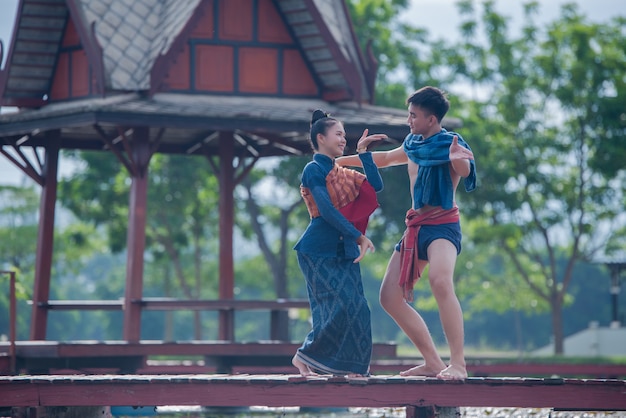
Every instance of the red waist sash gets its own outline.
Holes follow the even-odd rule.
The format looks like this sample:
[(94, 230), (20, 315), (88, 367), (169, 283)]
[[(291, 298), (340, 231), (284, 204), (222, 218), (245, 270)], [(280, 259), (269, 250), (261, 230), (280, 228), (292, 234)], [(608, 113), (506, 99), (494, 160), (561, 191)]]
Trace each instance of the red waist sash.
[(413, 289), (415, 284), (421, 276), (418, 266), (418, 245), (417, 241), (420, 228), (423, 225), (438, 225), (458, 222), (460, 218), (458, 208), (456, 206), (451, 209), (445, 210), (441, 208), (437, 208), (425, 213), (421, 214), (412, 209), (407, 212), (405, 222), (407, 228), (404, 233), (401, 243), (400, 249), (401, 265), (399, 284), (402, 287), (405, 300), (408, 302), (413, 302)]

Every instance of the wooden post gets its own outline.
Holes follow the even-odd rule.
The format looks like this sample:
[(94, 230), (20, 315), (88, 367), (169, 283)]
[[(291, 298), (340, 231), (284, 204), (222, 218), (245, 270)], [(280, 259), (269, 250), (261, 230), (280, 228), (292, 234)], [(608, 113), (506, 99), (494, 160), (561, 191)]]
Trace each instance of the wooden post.
[(448, 407), (426, 406), (406, 406), (406, 418), (455, 418), (460, 417), (460, 409), (455, 407)]
[(611, 284), (610, 288), (612, 312), (610, 328), (619, 328), (621, 325), (621, 320), (619, 312), (619, 296), (621, 289), (621, 273), (623, 269), (626, 269), (626, 262), (607, 262), (606, 265), (609, 269), (610, 273)]
[(60, 146), (60, 131), (52, 131), (47, 134), (50, 143), (45, 149), (45, 160), (42, 169), (42, 188), (39, 215), (39, 225), (35, 263), (35, 271), (30, 336), (30, 340), (46, 340), (46, 335), (48, 310), (45, 305), (49, 298), (53, 249), (55, 208), (57, 193), (57, 184), (58, 162)]
[(132, 301), (142, 299), (145, 240), (148, 176), (148, 166), (152, 153), (150, 149), (148, 128), (135, 128), (133, 135), (133, 142), (132, 155), (127, 156), (134, 162), (135, 169), (130, 172), (132, 179), (129, 207), (129, 215), (127, 235), (127, 258), (126, 283), (124, 305), (124, 321), (123, 338), (129, 342), (138, 342), (141, 337), (141, 305)]
[[(234, 139), (231, 132), (220, 132), (219, 137), (220, 160), (219, 181), (219, 210), (220, 214), (219, 235), (219, 299), (234, 299), (234, 270), (233, 247), (234, 211), (234, 198), (233, 194), (235, 182), (234, 175)], [(219, 338), (223, 340), (234, 341), (234, 310), (220, 310), (219, 321)]]

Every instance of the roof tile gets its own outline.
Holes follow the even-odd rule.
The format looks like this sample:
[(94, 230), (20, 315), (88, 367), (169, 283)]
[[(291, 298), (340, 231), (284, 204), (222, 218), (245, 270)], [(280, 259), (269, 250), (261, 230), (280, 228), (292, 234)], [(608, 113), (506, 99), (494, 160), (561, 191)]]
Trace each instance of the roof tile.
[[(105, 70), (110, 88), (116, 90), (147, 90), (150, 86), (150, 71), (157, 57), (166, 50), (195, 10), (200, 0), (175, 1), (167, 0), (156, 2), (152, 0), (79, 0), (89, 23), (95, 22), (96, 35), (103, 50)], [(135, 44), (136, 48), (129, 48), (130, 43)]]

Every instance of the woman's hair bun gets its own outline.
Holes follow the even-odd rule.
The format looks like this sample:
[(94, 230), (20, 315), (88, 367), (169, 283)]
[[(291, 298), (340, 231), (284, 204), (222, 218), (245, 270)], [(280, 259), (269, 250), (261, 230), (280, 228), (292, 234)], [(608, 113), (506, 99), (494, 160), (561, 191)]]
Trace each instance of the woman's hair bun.
[(329, 116), (327, 113), (319, 109), (318, 109), (314, 111), (312, 115), (311, 124), (314, 124), (316, 121)]

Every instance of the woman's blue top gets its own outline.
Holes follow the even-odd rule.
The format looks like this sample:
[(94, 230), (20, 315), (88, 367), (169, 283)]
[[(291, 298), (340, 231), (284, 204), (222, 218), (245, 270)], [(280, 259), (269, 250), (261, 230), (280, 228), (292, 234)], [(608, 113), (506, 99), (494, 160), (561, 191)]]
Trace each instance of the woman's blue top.
[[(302, 186), (309, 189), (320, 212), (320, 216), (312, 219), (303, 234), (293, 248), (297, 251), (318, 257), (337, 257), (349, 259), (355, 259), (360, 253), (356, 240), (362, 233), (338, 211), (332, 204), (326, 183), (326, 178), (336, 162), (326, 155), (315, 153), (311, 162), (307, 163), (302, 173)], [(367, 180), (377, 193), (383, 189), (383, 182), (377, 167), (373, 161), (371, 151), (359, 155)]]

